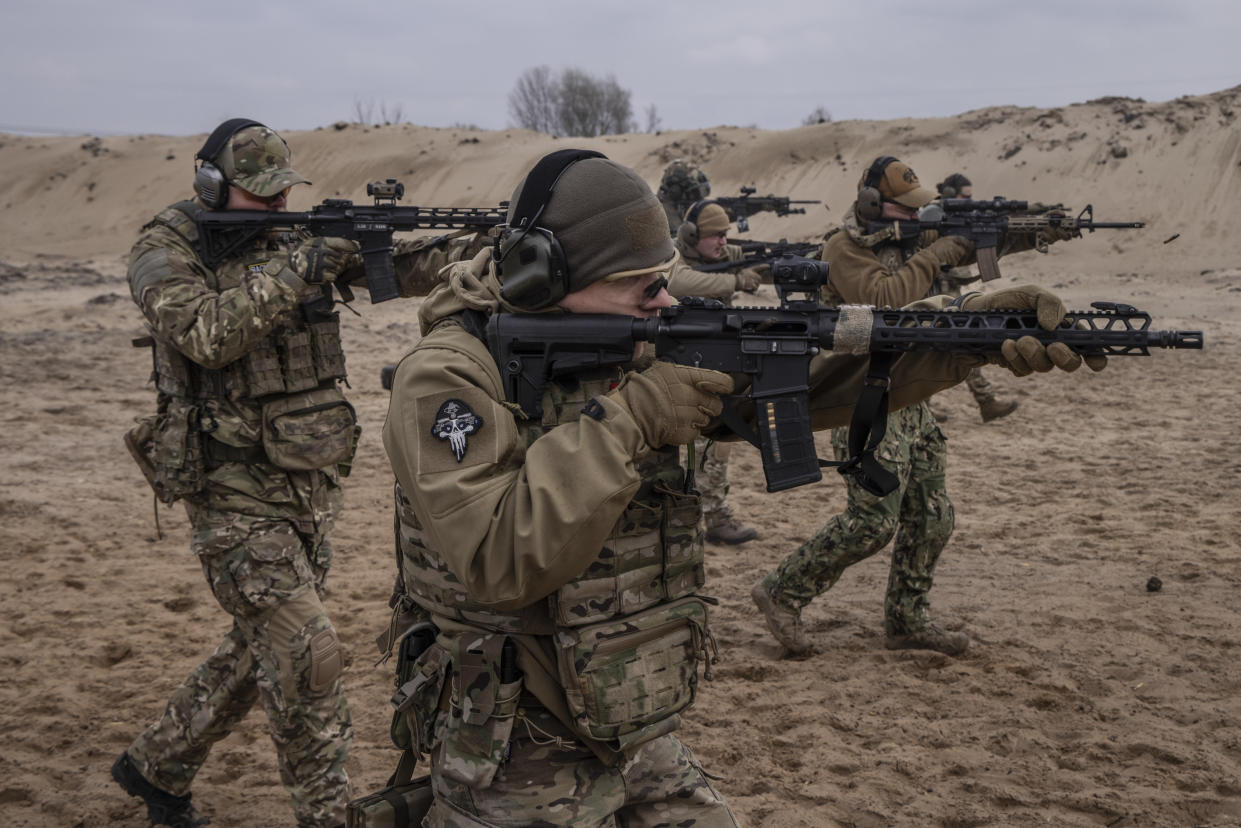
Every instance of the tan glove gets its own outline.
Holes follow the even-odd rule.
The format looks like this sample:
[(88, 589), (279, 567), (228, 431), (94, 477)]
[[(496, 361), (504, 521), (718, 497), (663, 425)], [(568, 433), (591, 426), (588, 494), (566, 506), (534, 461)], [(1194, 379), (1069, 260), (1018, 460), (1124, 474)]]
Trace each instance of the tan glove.
[(954, 267), (967, 259), (974, 251), (974, 242), (959, 236), (942, 236), (926, 248), (937, 256), (941, 264)]
[(331, 282), (346, 269), (363, 265), (358, 242), (341, 238), (331, 237), (312, 237), (297, 243), (287, 254), (287, 267), (309, 284), (316, 285)]
[(736, 274), (735, 290), (751, 293), (755, 292), (761, 284), (762, 280), (761, 275), (752, 268), (745, 268)]
[(939, 239), (940, 235), (937, 229), (924, 230), (919, 233), (917, 245), (918, 249), (925, 249)]
[(640, 372), (629, 372), (618, 386), (608, 395), (627, 410), (638, 425), (648, 445), (654, 448), (667, 445), (682, 445), (690, 443), (711, 420), (720, 414), (722, 407), (721, 395), (733, 391), (733, 383), (728, 374), (661, 361)]
[[(1066, 312), (1063, 302), (1054, 294), (1038, 286), (1027, 285), (1003, 289), (992, 293), (968, 295), (960, 304), (964, 310), (1035, 310), (1039, 326), (1046, 330), (1055, 330), (1063, 320)], [(1005, 341), (1002, 345), (1001, 356), (988, 358), (994, 363), (1007, 367), (1017, 376), (1025, 376), (1033, 372), (1048, 372), (1054, 367), (1069, 372), (1077, 370), (1083, 362), (1083, 357), (1060, 341), (1044, 346), (1036, 337), (1026, 336), (1018, 339)], [(1088, 367), (1097, 372), (1106, 367), (1107, 357), (1093, 354), (1084, 359)]]
[[(1076, 228), (1066, 228), (1062, 226), (1049, 226), (1039, 232), (1044, 241), (1049, 244), (1061, 241), (1073, 239), (1081, 237), (1081, 231)], [(1064, 213), (1054, 212), (1048, 215), (1065, 219)]]

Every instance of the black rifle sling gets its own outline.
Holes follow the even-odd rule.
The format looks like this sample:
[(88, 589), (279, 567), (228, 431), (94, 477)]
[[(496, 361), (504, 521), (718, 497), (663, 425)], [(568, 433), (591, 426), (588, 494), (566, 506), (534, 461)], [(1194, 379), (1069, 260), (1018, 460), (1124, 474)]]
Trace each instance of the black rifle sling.
[(899, 353), (872, 353), (851, 422), (848, 441), (849, 459), (842, 463), (832, 463), (842, 475), (850, 475), (860, 487), (878, 497), (883, 497), (895, 490), (899, 484), (898, 478), (881, 464), (874, 454), (886, 433), (889, 400), (890, 370)]

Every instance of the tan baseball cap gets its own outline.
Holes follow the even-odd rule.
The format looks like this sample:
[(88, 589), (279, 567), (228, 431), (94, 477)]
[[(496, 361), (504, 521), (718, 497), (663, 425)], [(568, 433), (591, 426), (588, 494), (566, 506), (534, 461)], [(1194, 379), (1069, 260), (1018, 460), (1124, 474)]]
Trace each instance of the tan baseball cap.
[[(878, 188), (882, 198), (915, 209), (925, 206), (937, 197), (934, 191), (921, 187), (919, 179), (910, 166), (898, 160), (892, 160), (884, 169)], [(857, 186), (860, 191), (865, 185), (865, 173)]]

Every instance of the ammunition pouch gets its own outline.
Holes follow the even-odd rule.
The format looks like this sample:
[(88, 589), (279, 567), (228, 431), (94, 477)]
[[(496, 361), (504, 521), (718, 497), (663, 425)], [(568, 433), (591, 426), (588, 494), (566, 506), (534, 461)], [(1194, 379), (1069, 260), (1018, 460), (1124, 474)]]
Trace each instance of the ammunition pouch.
[(436, 724), (436, 740), (442, 744), (438, 765), (439, 772), (445, 777), (474, 789), (487, 789), (506, 756), (524, 681), (520, 673), (503, 662), (502, 651), (507, 637), (501, 633), (455, 635), (451, 640), (451, 680), (448, 707)]
[(199, 408), (182, 400), (172, 399), (160, 414), (138, 418), (135, 424), (124, 436), (125, 444), (157, 496), (163, 503), (170, 504), (182, 497), (199, 493), (205, 484), (207, 470), (199, 418)]
[(623, 752), (676, 729), (679, 719), (676, 714), (690, 705), (696, 694), (698, 660), (711, 661), (707, 646), (715, 647), (708, 631), (706, 603), (698, 596), (690, 596), (628, 616), (585, 627), (561, 630), (556, 635), (558, 671), (577, 730), (593, 739), (609, 742)]
[(421, 622), (410, 630), (398, 643), (399, 651), (397, 666), (397, 690), (391, 700), (395, 710), (390, 728), (390, 735), (395, 746), (411, 753), (416, 758), (430, 751), (433, 742), (436, 720), (440, 712), (440, 702), (450, 666), (448, 651), (434, 642), (438, 629), (431, 622)]
[(263, 433), (262, 442), (268, 460), (277, 467), (290, 471), (309, 471), (351, 462), (360, 432), (354, 408), (338, 388), (329, 387), (281, 397), (265, 402), (262, 408)]

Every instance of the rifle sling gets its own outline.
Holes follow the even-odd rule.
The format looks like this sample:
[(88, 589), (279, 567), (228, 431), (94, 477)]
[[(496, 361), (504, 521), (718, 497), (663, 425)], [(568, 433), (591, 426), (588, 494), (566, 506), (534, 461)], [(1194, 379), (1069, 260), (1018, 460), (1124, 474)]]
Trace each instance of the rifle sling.
[(899, 354), (878, 352), (872, 354), (849, 428), (849, 459), (843, 462), (832, 462), (824, 464), (837, 466), (840, 474), (852, 476), (855, 482), (865, 490), (878, 497), (883, 497), (895, 490), (899, 484), (898, 478), (881, 464), (874, 454), (886, 433), (889, 400), (890, 370)]

